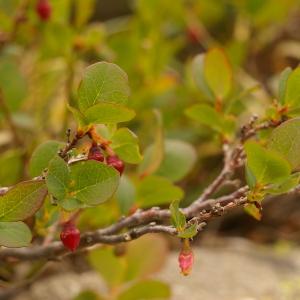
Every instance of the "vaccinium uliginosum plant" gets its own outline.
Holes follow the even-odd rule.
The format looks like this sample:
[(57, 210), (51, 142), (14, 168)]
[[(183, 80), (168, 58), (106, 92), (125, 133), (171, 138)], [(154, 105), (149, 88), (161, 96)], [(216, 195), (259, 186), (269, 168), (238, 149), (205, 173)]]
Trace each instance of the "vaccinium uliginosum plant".
[[(174, 184), (190, 171), (195, 161), (195, 151), (187, 144), (172, 140), (164, 140), (161, 128), (162, 117), (158, 111), (154, 112), (156, 121), (153, 126), (156, 141), (145, 150), (144, 159), (140, 153), (137, 136), (130, 129), (119, 125), (134, 118), (136, 113), (128, 106), (129, 88), (127, 76), (123, 70), (115, 64), (104, 62), (95, 63), (85, 70), (76, 95), (68, 105), (77, 123), (77, 128), (67, 143), (52, 140), (38, 146), (31, 157), (29, 172), (32, 179), (1, 190), (0, 213), (0, 244), (7, 248), (0, 251), (1, 260), (12, 257), (22, 260), (48, 259), (65, 254), (78, 248), (83, 249), (96, 244), (116, 244), (130, 241), (148, 233), (161, 232), (177, 236), (184, 242), (179, 257), (179, 266), (185, 276), (191, 271), (194, 258), (189, 241), (198, 234), (211, 218), (219, 216), (236, 207), (243, 206), (248, 213), (257, 219), (261, 218), (261, 203), (267, 195), (282, 194), (297, 190), (299, 182), (300, 150), (300, 121), (298, 117), (300, 110), (300, 88), (298, 84), (300, 76), (300, 68), (284, 70), (280, 79), (278, 96), (261, 118), (252, 115), (241, 129), (238, 124), (238, 113), (233, 108), (233, 102), (238, 101), (241, 88), (236, 83), (230, 63), (221, 49), (215, 48), (195, 58), (192, 67), (195, 80), (208, 101), (187, 108), (185, 112), (188, 117), (212, 129), (222, 145), (224, 154), (224, 166), (219, 174), (190, 205), (179, 209), (179, 202), (183, 196), (183, 190)], [(100, 206), (112, 198), (119, 202), (126, 216), (104, 228), (81, 234), (75, 225), (80, 214), (89, 208)], [(38, 213), (46, 205), (50, 205), (61, 215), (57, 221), (62, 243), (53, 242), (41, 244), (36, 240), (30, 247), (32, 237), (31, 228), (23, 221)], [(234, 182), (235, 171), (241, 168), (245, 170), (245, 182), (227, 194), (215, 198), (215, 194), (223, 186)], [(132, 175), (137, 187), (124, 172), (125, 164), (140, 164), (137, 176)], [(136, 199), (124, 198), (125, 194)], [(28, 247), (23, 249), (9, 249), (9, 248)], [(128, 193), (133, 189), (137, 190), (133, 193)]]

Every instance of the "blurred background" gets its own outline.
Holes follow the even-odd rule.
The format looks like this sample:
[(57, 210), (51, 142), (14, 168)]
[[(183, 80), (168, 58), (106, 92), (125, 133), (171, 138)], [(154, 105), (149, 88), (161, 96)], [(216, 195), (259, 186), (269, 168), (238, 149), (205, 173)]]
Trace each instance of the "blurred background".
[[(182, 205), (189, 205), (218, 173), (222, 165), (222, 152), (219, 134), (207, 126), (201, 125), (187, 118), (183, 111), (194, 103), (208, 101), (193, 79), (193, 58), (214, 46), (223, 47), (233, 68), (237, 99), (232, 110), (236, 116), (237, 128), (246, 122), (253, 113), (264, 116), (267, 106), (275, 99), (279, 73), (287, 66), (296, 67), (300, 60), (300, 0), (294, 0), (81, 0), (48, 0), (48, 12), (37, 10), (38, 0), (0, 0), (0, 187), (9, 186), (28, 178), (28, 162), (35, 147), (48, 139), (66, 141), (66, 130), (77, 128), (66, 104), (74, 97), (84, 67), (98, 61), (115, 62), (128, 73), (131, 90), (129, 105), (137, 111), (137, 117), (127, 126), (138, 135), (142, 154), (154, 143), (159, 132), (163, 132), (164, 138), (170, 149), (176, 146), (190, 154), (180, 158), (188, 167), (175, 178), (168, 178), (186, 192)], [(85, 255), (75, 255), (58, 263), (51, 262), (35, 284), (15, 295), (17, 300), (42, 299), (75, 300), (112, 299), (163, 299), (300, 300), (300, 205), (298, 196), (284, 196), (265, 200), (262, 220), (258, 222), (240, 210), (234, 211), (224, 217), (213, 220), (193, 243), (196, 261), (192, 274), (186, 278), (180, 275), (177, 266), (177, 256), (180, 246), (177, 240), (158, 235), (145, 237), (127, 246), (97, 248)], [(83, 231), (107, 225), (130, 211), (135, 204), (138, 166), (127, 166), (126, 176), (119, 194), (110, 202), (95, 209), (87, 210), (81, 215), (79, 225)], [(34, 226), (38, 238), (46, 235), (58, 212), (47, 202), (36, 218)], [(27, 274), (32, 266), (24, 264), (12, 268), (0, 263), (0, 277), (3, 282), (13, 282)], [(153, 109), (160, 111), (162, 124), (156, 121)], [(149, 296), (150, 290), (160, 290), (160, 297)], [(168, 177), (162, 170), (160, 175)]]

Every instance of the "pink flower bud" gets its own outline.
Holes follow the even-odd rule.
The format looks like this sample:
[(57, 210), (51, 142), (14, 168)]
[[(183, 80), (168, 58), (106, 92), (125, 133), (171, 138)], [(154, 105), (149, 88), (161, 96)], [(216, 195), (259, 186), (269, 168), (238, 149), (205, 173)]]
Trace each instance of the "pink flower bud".
[(178, 260), (180, 269), (181, 269), (181, 273), (185, 276), (189, 275), (190, 271), (191, 272), (194, 261), (194, 255), (190, 247), (183, 247), (183, 248), (179, 254)]

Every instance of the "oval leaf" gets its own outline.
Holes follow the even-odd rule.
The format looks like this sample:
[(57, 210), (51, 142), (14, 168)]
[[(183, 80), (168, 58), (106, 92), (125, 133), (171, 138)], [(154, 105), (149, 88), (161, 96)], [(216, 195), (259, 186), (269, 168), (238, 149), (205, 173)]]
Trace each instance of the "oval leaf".
[(63, 147), (63, 143), (56, 141), (47, 141), (36, 148), (32, 155), (29, 166), (29, 170), (30, 176), (35, 177), (40, 175), (43, 171), (45, 169), (48, 167), (49, 163), (57, 154), (59, 150), (59, 149)]
[(293, 169), (300, 167), (300, 129), (299, 131), (300, 125), (300, 118), (297, 118), (286, 121), (272, 131), (268, 145), (268, 148), (274, 150), (279, 153), (290, 163)]
[(127, 75), (121, 68), (114, 64), (105, 62), (99, 62), (101, 63), (96, 63), (90, 66), (86, 69), (82, 80), (78, 90), (78, 105), (79, 109), (83, 112), (90, 107), (103, 101), (111, 103), (120, 104), (126, 104), (130, 91), (128, 83), (128, 79)]
[(25, 247), (29, 245), (31, 241), (32, 237), (31, 232), (27, 225), (25, 223), (21, 222), (0, 222), (0, 245), (3, 246), (12, 248)]
[(135, 116), (135, 112), (131, 109), (128, 108), (123, 105), (116, 104), (104, 102), (97, 104), (89, 108), (84, 112), (85, 118), (89, 123), (100, 124), (105, 124), (125, 122), (130, 120), (134, 118)]
[(47, 194), (47, 189), (44, 180), (37, 180), (33, 181), (22, 182), (16, 185), (6, 193), (0, 197), (0, 221), (16, 221), (23, 220), (33, 215), (41, 206)]

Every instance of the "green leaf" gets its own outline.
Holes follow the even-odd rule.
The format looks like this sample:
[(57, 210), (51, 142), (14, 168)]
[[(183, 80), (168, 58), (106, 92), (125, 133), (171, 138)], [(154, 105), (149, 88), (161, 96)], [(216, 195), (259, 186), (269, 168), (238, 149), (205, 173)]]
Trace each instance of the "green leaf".
[(192, 145), (186, 142), (178, 140), (172, 140), (168, 139), (170, 140), (165, 140), (165, 149), (164, 158), (161, 164), (155, 174), (169, 179), (173, 182), (179, 181), (187, 175), (193, 168), (196, 161), (197, 157), (196, 151)]
[(120, 294), (117, 299), (120, 300), (124, 300), (142, 299), (144, 300), (149, 299), (157, 300), (170, 299), (171, 295), (171, 291), (169, 286), (166, 284), (162, 282), (155, 280), (145, 280), (136, 283)]
[(78, 90), (78, 106), (81, 112), (83, 112), (89, 108), (103, 101), (105, 102), (119, 104), (126, 104), (130, 92), (127, 75), (121, 68), (114, 64), (105, 62), (99, 62), (101, 63), (96, 63), (90, 66), (86, 69), (82, 80)]
[(235, 127), (235, 122), (233, 118), (229, 116), (224, 116), (220, 113), (210, 106), (206, 104), (197, 104), (185, 110), (186, 115), (192, 119), (211, 128), (220, 133), (231, 133), (234, 131)]
[(31, 241), (32, 237), (31, 232), (27, 225), (25, 223), (21, 222), (0, 222), (0, 245), (3, 246), (11, 248), (25, 247), (29, 245)]
[(179, 206), (179, 201), (177, 200), (175, 201), (173, 201), (170, 206), (171, 217), (173, 225), (178, 231), (182, 231), (185, 228), (186, 224), (186, 219), (184, 214), (180, 211)]
[(111, 139), (112, 143), (111, 146), (112, 148), (121, 159), (126, 162), (136, 164), (142, 161), (142, 157), (140, 153), (137, 136), (131, 131), (127, 128), (121, 128), (115, 132)]
[(283, 123), (272, 131), (268, 144), (268, 148), (276, 151), (290, 163), (293, 169), (300, 167), (300, 129), (299, 131), (300, 125), (300, 118), (296, 118), (287, 121)]
[(120, 208), (121, 213), (125, 215), (128, 214), (129, 211), (133, 204), (135, 203), (136, 199), (136, 190), (135, 186), (132, 182), (126, 175), (122, 175), (121, 180), (120, 178), (120, 183), (116, 192), (116, 198)]
[(182, 238), (186, 238), (187, 239), (192, 238), (197, 235), (198, 231), (197, 230), (197, 224), (192, 224), (192, 225), (188, 227), (181, 232), (178, 233), (178, 237)]
[(74, 299), (75, 300), (104, 300), (104, 298), (103, 298), (97, 293), (91, 290), (83, 290), (85, 291), (81, 291)]
[(139, 183), (137, 192), (138, 196), (138, 202), (141, 207), (149, 207), (159, 205), (168, 204), (175, 200), (180, 200), (184, 194), (182, 189), (172, 184), (167, 178), (152, 175), (145, 178)]
[(244, 209), (247, 214), (248, 214), (254, 218), (259, 221), (261, 220), (262, 216), (261, 210), (259, 208), (258, 209), (256, 205), (251, 203), (252, 204), (249, 204), (245, 205)]
[(93, 160), (77, 162), (68, 166), (63, 159), (57, 157), (51, 161), (46, 179), (46, 182), (50, 193), (60, 201), (68, 199), (72, 199), (73, 204), (75, 199), (88, 206), (92, 206), (97, 205), (106, 201), (113, 195), (117, 188), (119, 183), (119, 173), (113, 168), (102, 163)]
[(204, 60), (204, 76), (207, 84), (214, 94), (216, 98), (220, 100), (224, 99), (228, 95), (232, 88), (232, 78), (233, 76), (231, 67), (228, 59), (223, 50), (218, 48), (213, 48), (206, 53)]
[(91, 206), (99, 204), (104, 202), (110, 198), (115, 192), (119, 184), (120, 177), (118, 172), (114, 168), (102, 163), (94, 161), (86, 161), (72, 164), (70, 167), (71, 172), (70, 177), (69, 189), (70, 193), (73, 197), (86, 204)]
[(266, 193), (274, 194), (277, 195), (286, 193), (294, 188), (299, 184), (300, 178), (300, 177), (299, 173), (294, 173), (296, 174), (293, 174), (288, 178), (284, 181), (278, 184), (274, 184), (269, 187), (266, 191)]
[(19, 108), (23, 101), (26, 97), (27, 93), (27, 87), (25, 79), (23, 75), (20, 71), (19, 66), (9, 55), (3, 55), (0, 59), (0, 87), (3, 93), (3, 96), (6, 103), (11, 111), (15, 111)]
[(50, 161), (56, 156), (57, 156), (58, 150), (62, 148), (64, 144), (60, 142), (56, 141), (48, 141), (38, 146), (33, 153), (29, 164), (29, 172), (31, 177), (35, 177), (41, 175), (41, 174), (48, 166)]
[(69, 167), (65, 161), (61, 158), (57, 156), (56, 157), (52, 159), (49, 165), (48, 172), (46, 178), (46, 183), (50, 194), (52, 194), (55, 198), (59, 200), (63, 200), (66, 196), (68, 190), (68, 186), (70, 178), (69, 173), (70, 172)]
[(199, 88), (208, 98), (212, 99), (214, 98), (212, 93), (210, 89), (208, 87), (205, 81), (204, 74), (204, 59), (205, 55), (203, 54), (199, 54), (201, 55), (197, 55), (193, 60), (192, 65), (192, 73), (196, 84)]
[(250, 189), (252, 190), (255, 188), (257, 181), (256, 183), (256, 179), (254, 175), (248, 166), (247, 162), (245, 165), (245, 171), (246, 181)]
[(154, 144), (150, 145), (145, 151), (144, 155), (144, 159), (140, 165), (138, 171), (141, 176), (146, 176), (154, 173), (159, 167), (163, 159), (164, 155), (164, 136), (163, 131), (162, 118), (160, 113), (158, 110), (154, 110), (154, 114), (156, 122), (156, 127), (153, 134), (155, 138)]
[(164, 237), (156, 235), (148, 235), (140, 238), (136, 240), (130, 242), (127, 246), (127, 251), (126, 260), (127, 268), (125, 278), (126, 282), (127, 281), (135, 280), (139, 278), (144, 278), (160, 270), (166, 260), (168, 252), (168, 245)]
[(102, 102), (88, 108), (84, 113), (85, 118), (87, 122), (97, 124), (106, 124), (115, 123), (126, 122), (134, 118), (135, 116), (135, 112), (131, 109), (128, 108), (123, 105), (111, 103), (103, 102)]
[(298, 67), (290, 74), (289, 75), (286, 84), (286, 88), (285, 92), (284, 103), (285, 104), (290, 108), (296, 108), (300, 106), (300, 67)]
[(126, 263), (125, 259), (115, 256), (114, 251), (112, 247), (103, 247), (89, 252), (88, 258), (89, 262), (98, 273), (104, 278), (110, 287), (117, 286), (122, 282), (125, 274), (126, 267)]
[(94, 12), (94, 8), (96, 0), (75, 0), (75, 9), (76, 7), (75, 19), (74, 23), (77, 25), (75, 26), (79, 28), (86, 24)]
[(4, 195), (0, 197), (0, 221), (16, 221), (23, 220), (35, 214), (35, 213), (41, 206), (47, 194), (47, 191), (45, 183), (43, 180), (38, 180), (34, 181), (28, 181), (19, 183), (9, 190)]
[(18, 149), (14, 149), (16, 150), (9, 150), (3, 153), (0, 157), (0, 186), (7, 186), (12, 185), (18, 182), (20, 179), (22, 175), (23, 165), (23, 151)]
[(250, 141), (245, 144), (245, 150), (247, 157), (247, 164), (249, 169), (252, 173), (258, 183), (263, 185), (273, 183), (277, 183), (283, 180), (289, 176), (291, 172), (291, 169), (288, 162), (275, 152), (264, 148), (255, 142)]
[(287, 83), (289, 76), (292, 72), (292, 69), (289, 67), (287, 67), (281, 72), (279, 82), (279, 89), (278, 94), (279, 102), (283, 104), (285, 100), (285, 96), (286, 92)]

